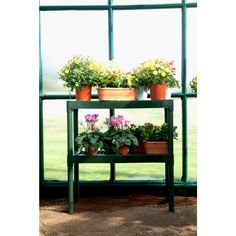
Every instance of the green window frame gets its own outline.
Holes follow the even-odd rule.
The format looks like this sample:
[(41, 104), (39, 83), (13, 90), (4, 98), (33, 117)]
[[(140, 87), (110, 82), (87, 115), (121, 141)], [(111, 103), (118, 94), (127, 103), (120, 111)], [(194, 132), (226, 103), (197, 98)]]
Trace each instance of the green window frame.
[[(114, 46), (113, 23), (113, 15), (114, 11), (129, 10), (161, 9), (170, 9), (174, 8), (181, 9), (181, 72), (181, 91), (176, 93), (172, 93), (172, 98), (177, 98), (181, 99), (182, 117), (182, 174), (181, 181), (175, 181), (175, 186), (197, 186), (197, 180), (191, 181), (188, 180), (188, 124), (187, 125), (188, 113), (187, 104), (188, 98), (196, 98), (197, 94), (188, 92), (187, 89), (187, 19), (187, 8), (197, 8), (197, 2), (190, 2), (186, 3), (186, 0), (176, 3), (150, 4), (117, 5), (113, 4), (113, 0), (108, 0), (106, 5), (51, 5), (39, 6), (39, 12), (48, 11), (81, 11), (86, 10), (107, 11), (108, 15), (108, 36), (109, 60), (114, 59)], [(40, 120), (39, 129), (39, 136), (40, 178), (40, 182), (41, 186), (52, 183), (54, 181), (46, 181), (44, 178), (44, 138), (43, 121), (44, 117), (43, 112), (43, 104), (44, 100), (68, 99), (76, 97), (74, 95), (56, 94), (43, 94), (43, 87), (42, 65), (41, 48), (41, 24), (39, 26), (39, 68), (40, 66), (39, 75), (39, 122)], [(39, 24), (40, 24), (40, 13), (39, 15)], [(94, 98), (97, 95), (93, 95)]]

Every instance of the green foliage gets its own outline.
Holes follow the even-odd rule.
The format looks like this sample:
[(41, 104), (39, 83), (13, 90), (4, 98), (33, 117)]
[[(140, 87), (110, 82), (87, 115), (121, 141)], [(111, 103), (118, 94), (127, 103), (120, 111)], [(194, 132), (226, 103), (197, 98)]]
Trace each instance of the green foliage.
[(103, 135), (98, 128), (96, 128), (91, 131), (86, 130), (86, 131), (80, 133), (76, 139), (75, 138), (76, 144), (77, 144), (80, 151), (87, 151), (89, 147), (94, 150), (96, 150), (103, 147)]
[(109, 153), (116, 152), (122, 145), (133, 146), (131, 145), (138, 146), (138, 141), (134, 134), (128, 129), (120, 130), (122, 129), (115, 129), (112, 127), (111, 126), (104, 134), (103, 138), (104, 145), (103, 147), (106, 153)]
[[(146, 124), (137, 126), (133, 124), (131, 125), (132, 131), (136, 136), (139, 140), (148, 141), (168, 141), (168, 124), (166, 123), (164, 123), (160, 126), (155, 125), (151, 123), (144, 123)], [(173, 128), (173, 138), (177, 140), (178, 134), (176, 131), (177, 127), (175, 125)]]

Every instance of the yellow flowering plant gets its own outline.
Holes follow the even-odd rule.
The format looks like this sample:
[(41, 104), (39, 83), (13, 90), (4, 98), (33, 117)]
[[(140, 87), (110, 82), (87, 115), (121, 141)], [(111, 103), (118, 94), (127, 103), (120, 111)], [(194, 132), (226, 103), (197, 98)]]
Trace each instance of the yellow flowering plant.
[(102, 72), (98, 80), (98, 84), (97, 85), (102, 88), (108, 87), (111, 88), (130, 88), (135, 87), (135, 77), (129, 72), (127, 72), (124, 70), (113, 61), (110, 61), (102, 65)]
[(101, 76), (102, 70), (102, 66), (97, 63), (90, 57), (84, 57), (80, 55), (75, 55), (60, 69), (59, 74), (59, 79), (63, 80), (65, 82), (64, 85), (72, 90), (77, 88), (78, 89), (83, 89), (86, 85), (95, 86), (97, 85), (100, 74)]
[(166, 83), (168, 87), (172, 88), (177, 87), (179, 87), (179, 82), (175, 77), (176, 68), (173, 66), (174, 61), (169, 62), (163, 59), (151, 59), (153, 60), (148, 60), (141, 62), (139, 66), (133, 70), (133, 75), (136, 79), (136, 83), (137, 83), (139, 87), (142, 86), (146, 89), (148, 89), (151, 83), (157, 84), (158, 83)]
[(196, 77), (195, 75), (189, 83), (190, 86), (193, 91), (193, 92), (197, 93), (197, 87), (198, 81), (198, 77), (196, 74)]

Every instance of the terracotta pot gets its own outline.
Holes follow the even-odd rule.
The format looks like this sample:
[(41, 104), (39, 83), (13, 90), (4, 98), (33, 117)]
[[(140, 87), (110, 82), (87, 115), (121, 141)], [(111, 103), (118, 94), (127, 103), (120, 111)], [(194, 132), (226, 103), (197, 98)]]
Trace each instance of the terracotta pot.
[(144, 142), (144, 150), (146, 154), (167, 154), (168, 152), (168, 142), (166, 141), (147, 141), (149, 142)]
[(91, 91), (92, 87), (88, 85), (86, 86), (82, 89), (81, 90), (77, 89), (76, 90), (76, 100), (82, 100), (87, 101), (91, 100)]
[(88, 155), (97, 155), (98, 151), (97, 149), (95, 150), (91, 148), (88, 148), (87, 152), (85, 153)]
[(99, 88), (97, 89), (98, 93), (98, 97), (100, 101), (115, 100), (135, 100), (136, 96), (136, 90), (133, 88)]
[(127, 155), (129, 152), (129, 147), (125, 145), (123, 145), (117, 150), (117, 154), (123, 155)]
[(136, 146), (132, 147), (131, 152), (134, 153), (144, 153), (144, 143), (141, 141), (139, 141), (138, 144), (138, 146)]
[(151, 100), (161, 100), (166, 99), (166, 95), (167, 85), (166, 83), (161, 83), (155, 84), (151, 83), (150, 86), (150, 92)]

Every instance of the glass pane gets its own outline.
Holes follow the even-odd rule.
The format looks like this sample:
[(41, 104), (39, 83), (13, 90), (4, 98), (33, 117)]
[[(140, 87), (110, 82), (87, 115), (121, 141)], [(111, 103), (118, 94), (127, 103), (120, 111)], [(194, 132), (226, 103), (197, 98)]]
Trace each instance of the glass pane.
[(189, 92), (192, 92), (191, 87), (190, 89), (189, 83), (192, 78), (197, 75), (197, 9), (195, 8), (188, 8), (187, 11), (187, 83)]
[(138, 65), (141, 61), (156, 58), (163, 58), (169, 60), (174, 60), (174, 65), (177, 67), (176, 74), (177, 79), (180, 80), (181, 70), (181, 13), (179, 9), (158, 9), (154, 10), (120, 11), (114, 11), (114, 24), (115, 60), (124, 67), (128, 69), (132, 68)]
[(188, 98), (188, 180), (196, 180), (197, 178), (197, 99), (195, 98)]
[(116, 164), (116, 179), (119, 180), (164, 180), (165, 166), (163, 163), (135, 163), (129, 164), (125, 163), (127, 164)]
[[(45, 180), (67, 180), (67, 132), (66, 109), (66, 101), (60, 100), (48, 100), (44, 102), (44, 170)], [(87, 164), (83, 164), (80, 168), (80, 179), (85, 180), (109, 180), (109, 164), (93, 164), (91, 165)], [(97, 110), (85, 109), (79, 111), (79, 121), (83, 121), (85, 114), (92, 114), (96, 113), (99, 114), (100, 121), (99, 126), (100, 126), (105, 118), (109, 116), (109, 110)]]
[(173, 3), (179, 3), (182, 1), (180, 0), (146, 0), (148, 1), (142, 0), (113, 0), (113, 4), (116, 5), (116, 4), (119, 5), (127, 5), (144, 4), (156, 4)]
[(67, 61), (75, 54), (79, 54), (92, 57), (96, 60), (105, 61), (108, 57), (108, 47), (107, 16), (106, 12), (100, 11), (69, 11), (65, 12), (41, 12), (41, 44), (42, 58), (43, 80), (44, 85), (43, 86), (44, 93), (60, 92), (68, 93), (69, 89), (63, 87), (63, 82), (58, 79), (58, 72)]
[(44, 132), (44, 172), (45, 180), (67, 180), (67, 134), (66, 111), (66, 101), (61, 101), (55, 100), (57, 101), (44, 101)]
[(40, 4), (41, 6), (52, 5), (105, 5), (107, 4), (107, 0), (88, 0), (90, 1), (86, 0), (40, 0)]

